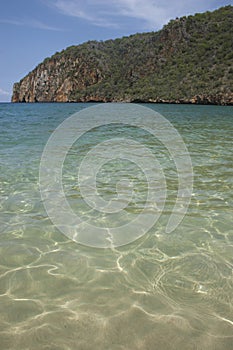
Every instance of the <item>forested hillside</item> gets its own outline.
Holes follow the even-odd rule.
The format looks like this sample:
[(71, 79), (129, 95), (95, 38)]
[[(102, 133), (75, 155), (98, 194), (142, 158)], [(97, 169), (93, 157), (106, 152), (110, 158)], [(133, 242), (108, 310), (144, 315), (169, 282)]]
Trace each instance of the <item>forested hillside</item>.
[(144, 33), (102, 42), (92, 41), (76, 46), (72, 46), (46, 59), (18, 83), (14, 85), (12, 102), (48, 102), (124, 101), (131, 102), (135, 101), (154, 102), (233, 104), (233, 6), (227, 6), (214, 11), (173, 20), (157, 32)]

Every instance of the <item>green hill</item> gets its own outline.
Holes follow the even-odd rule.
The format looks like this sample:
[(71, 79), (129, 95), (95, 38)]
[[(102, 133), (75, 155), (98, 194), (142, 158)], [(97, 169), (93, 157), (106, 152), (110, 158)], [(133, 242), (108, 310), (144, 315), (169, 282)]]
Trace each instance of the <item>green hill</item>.
[(129, 101), (191, 103), (233, 104), (233, 6), (226, 6), (215, 11), (181, 18), (170, 21), (163, 29), (157, 32), (144, 33), (102, 42), (92, 41), (76, 46), (72, 46), (46, 59), (18, 83), (14, 84), (12, 102), (46, 102), (107, 101)]

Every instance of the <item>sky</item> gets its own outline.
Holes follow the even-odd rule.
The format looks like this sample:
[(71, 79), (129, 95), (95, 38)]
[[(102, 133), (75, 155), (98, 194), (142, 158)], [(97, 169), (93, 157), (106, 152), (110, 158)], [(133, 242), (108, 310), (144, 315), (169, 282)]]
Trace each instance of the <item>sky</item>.
[(0, 102), (8, 102), (11, 98), (13, 83), (18, 81), (35, 68), (45, 58), (72, 45), (77, 45), (89, 40), (101, 40), (112, 39), (136, 33), (159, 30), (172, 19), (200, 12), (211, 11), (222, 6), (233, 5), (233, 0), (109, 0), (0, 0), (0, 93)]

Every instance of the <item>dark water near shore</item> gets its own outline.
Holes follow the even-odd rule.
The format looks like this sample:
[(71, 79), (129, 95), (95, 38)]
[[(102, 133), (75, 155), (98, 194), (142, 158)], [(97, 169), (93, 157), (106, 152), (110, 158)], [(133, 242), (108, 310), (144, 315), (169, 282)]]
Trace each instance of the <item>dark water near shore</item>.
[[(174, 166), (161, 145), (160, 161), (167, 177), (168, 191), (166, 206), (159, 220), (154, 227), (141, 238), (126, 246), (110, 249), (100, 249), (83, 246), (68, 239), (54, 227), (43, 206), (39, 190), (39, 167), (42, 151), (53, 130), (70, 115), (90, 105), (84, 104), (0, 104), (0, 349), (65, 349), (149, 349), (200, 349), (231, 350), (233, 342), (233, 156), (233, 107), (174, 105), (147, 105), (166, 117), (180, 133), (189, 151), (193, 163), (194, 185), (191, 203), (184, 219), (177, 229), (169, 234), (165, 233), (165, 226), (171, 214), (172, 206), (176, 198), (177, 178)], [(64, 174), (64, 187), (72, 206), (77, 210), (75, 180), (75, 169), (72, 173), (67, 163), (67, 170)], [(114, 185), (109, 179), (107, 196)], [(104, 182), (99, 181), (100, 190), (105, 191)], [(91, 138), (98, 137), (99, 133), (94, 133)], [(135, 139), (140, 138), (135, 129)], [(151, 140), (146, 140), (148, 148)]]

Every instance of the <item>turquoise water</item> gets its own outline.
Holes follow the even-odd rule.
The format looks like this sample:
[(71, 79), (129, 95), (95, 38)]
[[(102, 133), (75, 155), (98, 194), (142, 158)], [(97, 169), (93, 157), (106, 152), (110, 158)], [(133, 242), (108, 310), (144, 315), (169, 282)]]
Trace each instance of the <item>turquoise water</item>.
[[(39, 164), (45, 144), (56, 127), (70, 115), (90, 105), (86, 104), (0, 104), (0, 314), (0, 349), (143, 349), (232, 349), (233, 339), (233, 161), (232, 151), (233, 107), (173, 105), (147, 105), (166, 117), (180, 133), (189, 151), (193, 163), (194, 183), (190, 206), (182, 223), (171, 233), (166, 233), (165, 228), (171, 214), (177, 193), (177, 176), (175, 166), (166, 149), (139, 130), (130, 130), (132, 137), (142, 142), (155, 153), (164, 171), (167, 184), (167, 195), (165, 207), (159, 220), (143, 237), (125, 246), (109, 249), (91, 248), (71, 241), (56, 228), (48, 217), (41, 200), (39, 188)], [(116, 217), (95, 216), (96, 212), (90, 212), (80, 200), (80, 194), (76, 181), (76, 165), (89, 149), (107, 137), (123, 135), (126, 129), (119, 125), (115, 128), (98, 129), (85, 135), (80, 144), (75, 144), (68, 154), (63, 170), (64, 190), (72, 208), (87, 220), (97, 221), (100, 226), (107, 222), (116, 226)], [(119, 174), (132, 165), (124, 161), (119, 163), (114, 162), (101, 170), (97, 179), (99, 192), (105, 198), (114, 197)], [(128, 215), (135, 215), (143, 207), (147, 186), (142, 171), (133, 168), (135, 189), (132, 200), (120, 220), (127, 220)]]

